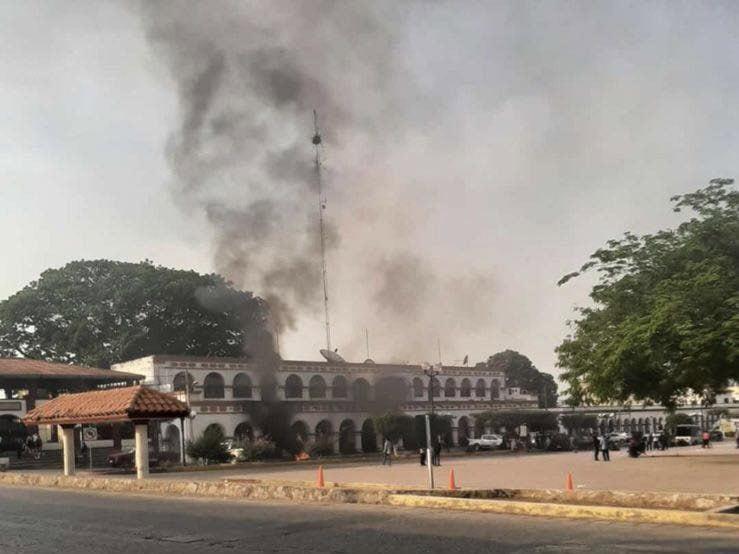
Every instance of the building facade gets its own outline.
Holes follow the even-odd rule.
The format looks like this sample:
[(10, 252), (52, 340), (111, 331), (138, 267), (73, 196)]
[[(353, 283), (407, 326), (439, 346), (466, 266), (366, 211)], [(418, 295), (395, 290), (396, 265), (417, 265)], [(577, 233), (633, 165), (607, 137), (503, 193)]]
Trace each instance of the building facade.
[[(473, 415), (489, 410), (523, 408), (536, 408), (539, 398), (515, 387), (506, 387), (505, 374), (483, 368), (460, 366), (443, 366), (431, 385), (421, 366), (389, 364), (282, 360), (273, 377), (277, 383), (276, 398), (289, 404), (292, 426), (303, 440), (310, 441), (318, 436), (331, 437), (335, 450), (346, 450), (346, 441), (352, 442), (349, 449), (359, 452), (375, 449), (375, 445), (367, 444), (367, 430), (374, 416), (391, 406), (410, 416), (429, 413), (433, 401), (434, 412), (451, 418), (453, 444), (458, 444), (461, 438), (473, 436), (483, 430), (475, 428)], [(113, 369), (145, 375), (145, 384), (166, 391), (174, 391), (190, 404), (194, 416), (184, 430), (186, 438), (197, 437), (211, 425), (219, 425), (225, 435), (241, 439), (259, 434), (251, 415), (254, 404), (262, 401), (259, 385), (261, 376), (257, 367), (245, 359), (157, 355), (142, 358), (115, 365)], [(162, 432), (166, 444), (178, 444), (183, 430), (171, 422)], [(189, 392), (185, 386), (188, 380), (192, 383)]]

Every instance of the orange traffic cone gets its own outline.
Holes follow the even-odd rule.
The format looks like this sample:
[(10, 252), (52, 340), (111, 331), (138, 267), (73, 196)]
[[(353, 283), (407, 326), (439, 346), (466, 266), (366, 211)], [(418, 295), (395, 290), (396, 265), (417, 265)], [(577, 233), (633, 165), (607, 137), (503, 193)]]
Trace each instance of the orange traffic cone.
[(317, 480), (317, 487), (323, 488), (325, 485), (324, 478), (324, 474), (322, 465), (318, 467)]
[(449, 480), (449, 490), (456, 490), (455, 478), (454, 469), (450, 469)]
[(571, 472), (568, 472), (567, 476), (566, 485), (566, 490), (570, 492), (574, 490), (573, 478)]

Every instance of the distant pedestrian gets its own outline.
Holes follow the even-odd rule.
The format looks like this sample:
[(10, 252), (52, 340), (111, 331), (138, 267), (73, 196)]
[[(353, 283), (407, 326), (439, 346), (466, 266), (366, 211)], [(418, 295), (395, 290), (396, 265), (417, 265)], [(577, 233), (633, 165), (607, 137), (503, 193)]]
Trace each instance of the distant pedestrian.
[(600, 442), (597, 434), (593, 434), (593, 438), (594, 460), (599, 462)]
[(387, 465), (391, 465), (392, 461), (392, 444), (387, 437), (384, 440), (382, 452), (383, 456), (382, 463), (383, 466), (387, 464)]
[(710, 448), (710, 434), (707, 430), (702, 433), (702, 448)]
[(599, 441), (599, 445), (603, 457), (603, 461), (610, 461), (609, 449), (608, 440), (605, 435), (601, 435)]
[(442, 438), (438, 437), (433, 449), (433, 451), (434, 465), (439, 466), (441, 465), (440, 460), (441, 453), (442, 449), (442, 444), (441, 439)]
[(421, 448), (420, 450), (419, 448), (419, 461), (421, 466), (425, 466), (426, 464), (426, 449)]
[(650, 432), (647, 437), (646, 446), (646, 450), (651, 451), (653, 448), (653, 436), (651, 432)]

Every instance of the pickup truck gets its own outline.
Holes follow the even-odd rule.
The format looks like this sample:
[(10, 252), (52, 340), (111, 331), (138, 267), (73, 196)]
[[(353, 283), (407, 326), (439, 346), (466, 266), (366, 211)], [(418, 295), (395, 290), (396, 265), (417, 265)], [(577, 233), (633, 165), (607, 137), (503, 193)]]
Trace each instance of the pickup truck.
[(468, 449), (477, 451), (482, 450), (500, 448), (503, 443), (503, 439), (501, 436), (493, 434), (485, 434), (478, 438), (468, 440)]

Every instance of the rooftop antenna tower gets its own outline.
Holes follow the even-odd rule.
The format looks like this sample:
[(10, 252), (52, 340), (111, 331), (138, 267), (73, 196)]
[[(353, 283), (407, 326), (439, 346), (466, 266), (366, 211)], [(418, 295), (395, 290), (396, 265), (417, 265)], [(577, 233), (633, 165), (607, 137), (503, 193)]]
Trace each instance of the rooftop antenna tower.
[(326, 350), (332, 352), (329, 316), (328, 291), (327, 278), (327, 270), (325, 246), (325, 235), (323, 213), (326, 207), (326, 200), (323, 194), (321, 170), (321, 148), (322, 140), (319, 130), (316, 110), (313, 110), (314, 122), (314, 134), (312, 138), (312, 142), (315, 152), (315, 171), (318, 196), (321, 258), (324, 300), (325, 320), (326, 342)]

